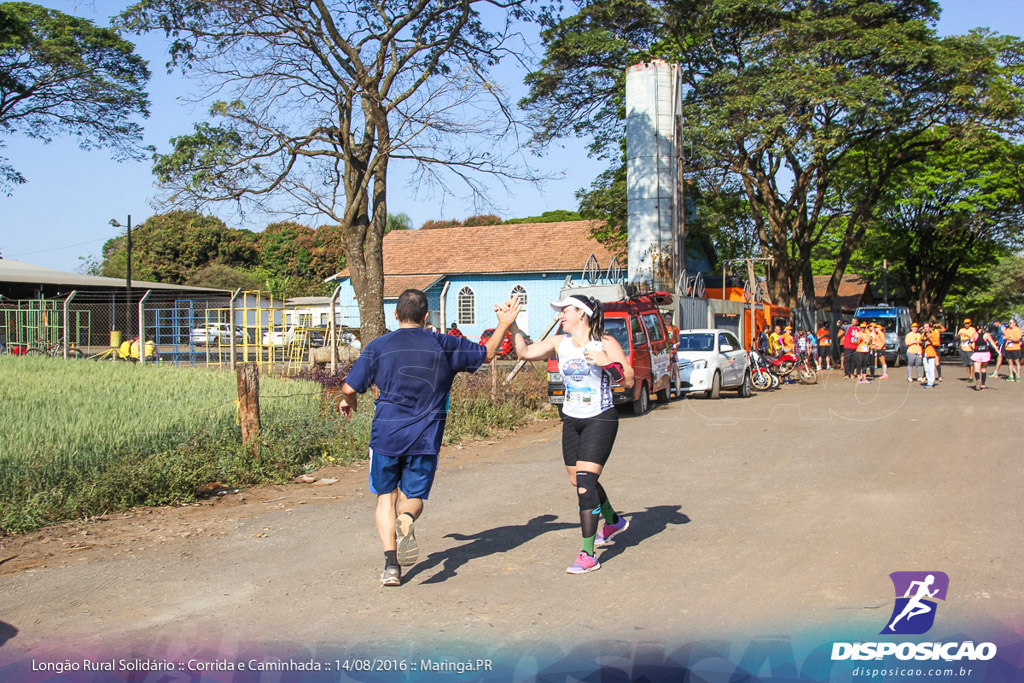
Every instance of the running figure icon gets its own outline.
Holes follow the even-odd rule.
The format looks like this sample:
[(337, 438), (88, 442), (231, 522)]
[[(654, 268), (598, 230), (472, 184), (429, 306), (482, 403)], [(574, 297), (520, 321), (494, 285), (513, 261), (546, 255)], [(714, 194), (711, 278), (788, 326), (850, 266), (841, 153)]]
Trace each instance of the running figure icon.
[[(908, 620), (916, 616), (932, 611), (932, 607), (921, 600), (925, 597), (934, 597), (938, 592), (937, 588), (933, 591), (929, 591), (929, 587), (934, 584), (935, 578), (933, 574), (929, 574), (923, 581), (913, 581), (903, 597), (910, 597), (910, 598), (903, 610), (889, 625), (889, 629), (895, 631), (895, 626), (898, 621), (904, 617)], [(911, 598), (910, 594), (917, 586), (915, 595)]]
[(945, 601), (949, 586), (949, 577), (944, 572), (936, 571), (895, 572), (890, 575), (895, 591), (896, 598), (892, 613), (882, 634), (922, 634), (930, 630), (934, 623), (939, 600)]

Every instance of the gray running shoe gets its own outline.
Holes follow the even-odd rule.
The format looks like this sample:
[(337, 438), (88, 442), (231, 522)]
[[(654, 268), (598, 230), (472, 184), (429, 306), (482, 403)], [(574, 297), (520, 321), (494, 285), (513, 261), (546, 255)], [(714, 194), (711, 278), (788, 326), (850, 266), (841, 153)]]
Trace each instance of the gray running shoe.
[(404, 566), (411, 566), (418, 560), (418, 544), (415, 537), (414, 526), (414, 519), (408, 514), (403, 514), (398, 516), (396, 524), (397, 544), (397, 557), (399, 565)]
[(401, 583), (401, 568), (397, 566), (387, 566), (381, 575), (381, 582), (383, 586), (399, 586)]

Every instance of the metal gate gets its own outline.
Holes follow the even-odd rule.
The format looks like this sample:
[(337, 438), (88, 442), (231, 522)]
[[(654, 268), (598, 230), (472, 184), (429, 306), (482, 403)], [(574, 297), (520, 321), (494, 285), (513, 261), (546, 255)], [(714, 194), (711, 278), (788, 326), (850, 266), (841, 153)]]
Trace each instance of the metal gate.
[(679, 329), (697, 329), (706, 328), (709, 323), (709, 303), (706, 296), (706, 290), (702, 274), (698, 272), (694, 275), (690, 276), (684, 272), (681, 276), (676, 288), (675, 296), (678, 314), (676, 318)]

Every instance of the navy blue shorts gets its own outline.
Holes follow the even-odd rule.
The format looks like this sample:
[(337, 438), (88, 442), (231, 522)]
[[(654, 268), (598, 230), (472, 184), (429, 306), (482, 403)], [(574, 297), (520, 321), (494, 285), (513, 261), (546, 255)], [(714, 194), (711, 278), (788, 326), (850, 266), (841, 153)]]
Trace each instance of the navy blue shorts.
[(371, 447), (370, 452), (369, 489), (375, 495), (389, 494), (397, 488), (409, 498), (428, 499), (438, 464), (438, 455), (424, 455), (390, 456), (374, 453)]

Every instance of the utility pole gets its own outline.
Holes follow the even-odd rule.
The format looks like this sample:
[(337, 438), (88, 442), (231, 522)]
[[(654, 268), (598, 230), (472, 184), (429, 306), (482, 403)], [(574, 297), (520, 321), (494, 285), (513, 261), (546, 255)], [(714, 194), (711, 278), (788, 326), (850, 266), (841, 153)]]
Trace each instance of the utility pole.
[[(131, 272), (132, 250), (132, 238), (131, 215), (128, 215), (127, 222), (127, 235), (126, 248), (127, 254), (126, 277), (126, 295), (127, 301), (126, 322), (125, 337), (131, 338), (132, 322), (133, 318), (131, 301), (132, 297), (132, 281)], [(109, 224), (114, 227), (122, 227), (120, 223), (115, 219), (110, 219)]]
[(883, 304), (888, 305), (887, 271), (887, 259), (883, 259)]

